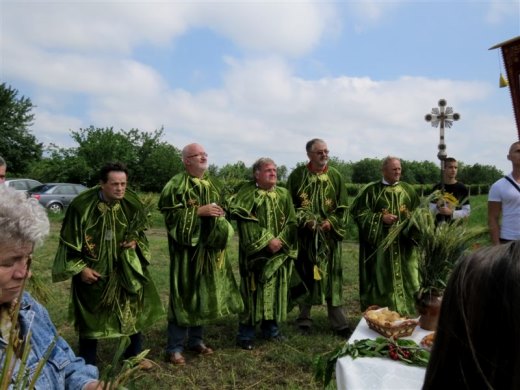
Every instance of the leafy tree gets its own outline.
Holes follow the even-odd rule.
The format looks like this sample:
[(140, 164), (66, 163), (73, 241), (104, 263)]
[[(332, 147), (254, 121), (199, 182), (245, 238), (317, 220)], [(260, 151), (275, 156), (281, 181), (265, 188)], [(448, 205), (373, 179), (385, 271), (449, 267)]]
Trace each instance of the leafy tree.
[(43, 181), (59, 181), (83, 183), (90, 186), (98, 184), (98, 171), (107, 161), (121, 161), (128, 166), (130, 183), (133, 188), (144, 191), (159, 192), (171, 177), (182, 170), (181, 152), (173, 146), (161, 140), (163, 128), (150, 133), (142, 132), (137, 129), (115, 131), (111, 128), (96, 128), (91, 127), (71, 132), (72, 138), (78, 143), (78, 147), (65, 149), (52, 145), (47, 149), (49, 156), (42, 160), (41, 164), (32, 166), (33, 176)]
[(209, 164), (207, 171), (210, 176), (214, 177), (218, 177), (218, 173), (219, 169), (217, 165), (213, 164)]
[(424, 161), (420, 162), (416, 161), (410, 161), (402, 160), (402, 180), (407, 182), (411, 184), (429, 184), (436, 183), (440, 181), (440, 166), (435, 164), (430, 161)]
[(466, 184), (491, 184), (500, 178), (504, 175), (502, 171), (498, 170), (495, 166), (483, 165), (477, 163), (473, 165), (464, 165), (458, 172), (458, 179)]
[(61, 148), (54, 144), (50, 144), (46, 149), (46, 153), (48, 156), (37, 162), (32, 164), (30, 170), (30, 176), (42, 182), (64, 182), (81, 183), (87, 185), (90, 179), (91, 171), (85, 160), (77, 156), (77, 152), (75, 148)]
[[(149, 151), (144, 155), (140, 156), (141, 163), (135, 170), (135, 177), (139, 182), (141, 190), (151, 192), (160, 192), (166, 183), (172, 177), (184, 169), (182, 164), (181, 151), (172, 145), (165, 142), (159, 142), (158, 139), (151, 145), (147, 145)], [(150, 143), (151, 141), (146, 142)]]
[(379, 159), (370, 158), (366, 158), (352, 164), (352, 183), (368, 183), (377, 180), (381, 178), (381, 165), (382, 161)]
[(336, 157), (331, 157), (329, 161), (329, 165), (337, 169), (342, 176), (344, 180), (348, 183), (352, 182), (353, 167), (353, 163), (343, 161)]
[(282, 166), (277, 166), (277, 176), (279, 181), (286, 181), (288, 176), (288, 168), (284, 165), (280, 165)]
[(15, 175), (21, 175), (27, 173), (28, 169), (32, 162), (40, 160), (42, 155), (42, 144), (37, 142), (35, 136), (30, 133), (28, 129), (32, 124), (34, 116), (31, 112), (33, 107), (31, 100), (23, 96), (18, 99), (18, 91), (3, 83), (0, 86), (0, 154), (6, 161), (10, 172)]
[(243, 161), (239, 161), (233, 164), (227, 164), (220, 168), (217, 176), (222, 180), (226, 181), (232, 179), (248, 180), (252, 178), (252, 172), (250, 167), (246, 167), (245, 163)]
[(84, 160), (89, 168), (86, 174), (88, 186), (97, 184), (98, 180), (97, 174), (102, 166), (107, 162), (114, 161), (121, 161), (128, 165), (130, 177), (133, 175), (132, 162), (137, 161), (137, 151), (134, 145), (137, 130), (132, 130), (127, 133), (122, 131), (118, 132), (114, 131), (112, 127), (108, 128), (95, 128), (91, 126), (88, 128), (81, 128), (77, 131), (72, 131), (71, 136), (78, 145), (77, 150), (77, 157)]

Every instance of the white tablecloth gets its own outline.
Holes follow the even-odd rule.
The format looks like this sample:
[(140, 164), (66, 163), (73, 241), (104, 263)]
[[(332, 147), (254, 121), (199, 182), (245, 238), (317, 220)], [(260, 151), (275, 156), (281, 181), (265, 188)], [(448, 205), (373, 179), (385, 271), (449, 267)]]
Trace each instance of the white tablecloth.
[[(386, 358), (364, 357), (353, 359), (349, 356), (338, 359), (336, 366), (336, 380), (338, 389), (356, 390), (367, 390), (371, 389), (376, 390), (394, 389), (405, 390), (421, 390), (424, 379), (425, 368), (413, 366)], [(370, 329), (363, 317), (348, 341), (352, 343), (357, 340), (366, 339), (374, 339), (382, 335)], [(419, 343), (425, 335), (432, 333), (417, 326), (411, 336), (406, 338), (412, 339)]]

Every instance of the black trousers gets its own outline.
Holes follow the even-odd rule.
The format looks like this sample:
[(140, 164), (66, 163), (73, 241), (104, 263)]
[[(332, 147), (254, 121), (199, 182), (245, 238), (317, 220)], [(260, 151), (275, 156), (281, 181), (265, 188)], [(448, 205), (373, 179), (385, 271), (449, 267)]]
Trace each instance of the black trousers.
[[(78, 356), (82, 357), (87, 364), (96, 365), (96, 360), (98, 339), (79, 338), (79, 351)], [(138, 354), (142, 351), (142, 336), (140, 332), (139, 332), (130, 336), (130, 343), (124, 353), (124, 358), (127, 359)]]

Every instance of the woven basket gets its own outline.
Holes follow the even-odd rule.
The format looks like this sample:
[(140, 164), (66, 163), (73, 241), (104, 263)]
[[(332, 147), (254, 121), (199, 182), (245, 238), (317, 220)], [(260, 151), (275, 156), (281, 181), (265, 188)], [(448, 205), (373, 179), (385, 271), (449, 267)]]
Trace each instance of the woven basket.
[(372, 320), (367, 317), (366, 313), (371, 310), (376, 310), (381, 308), (375, 305), (367, 308), (363, 315), (366, 321), (369, 328), (386, 337), (395, 339), (405, 337), (411, 336), (414, 330), (418, 323), (418, 321), (414, 319), (408, 319), (403, 321), (396, 325), (391, 324), (389, 325), (385, 325), (373, 322)]

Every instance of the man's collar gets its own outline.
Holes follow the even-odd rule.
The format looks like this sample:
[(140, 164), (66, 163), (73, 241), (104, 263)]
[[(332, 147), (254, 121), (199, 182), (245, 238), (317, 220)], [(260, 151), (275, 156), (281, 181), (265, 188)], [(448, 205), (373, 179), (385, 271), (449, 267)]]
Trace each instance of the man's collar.
[(276, 184), (271, 187), (268, 189), (261, 188), (255, 180), (255, 185), (257, 189), (262, 190), (268, 192), (275, 191), (276, 187)]
[(395, 182), (392, 184), (390, 184), (383, 176), (382, 180), (382, 184), (386, 186), (394, 186), (398, 184), (399, 182), (400, 181)]
[(328, 164), (321, 170), (317, 170), (312, 167), (312, 163), (310, 161), (307, 165), (308, 170), (313, 173), (319, 174), (326, 173), (328, 170)]

